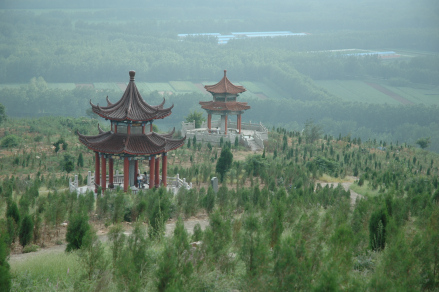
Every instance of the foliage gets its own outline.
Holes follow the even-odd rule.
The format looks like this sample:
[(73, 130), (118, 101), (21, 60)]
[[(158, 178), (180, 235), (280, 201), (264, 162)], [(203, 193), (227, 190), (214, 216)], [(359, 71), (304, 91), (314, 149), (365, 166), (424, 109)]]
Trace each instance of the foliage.
[(33, 234), (33, 221), (31, 216), (30, 215), (26, 215), (21, 222), (19, 234), (19, 240), (20, 244), (24, 247), (30, 243), (31, 243)]
[(313, 121), (312, 120), (308, 120), (305, 124), (305, 128), (304, 129), (303, 134), (305, 137), (307, 143), (311, 144), (318, 140), (322, 135), (323, 131), (322, 130), (322, 126), (320, 125), (315, 125)]
[(386, 228), (388, 220), (388, 216), (386, 211), (384, 209), (380, 209), (373, 212), (370, 218), (369, 223), (369, 236), (370, 248), (375, 251), (380, 251), (385, 248), (386, 238)]
[(430, 142), (431, 144), (430, 137), (426, 137), (428, 138), (421, 138), (416, 141), (416, 145), (417, 144), (423, 149), (427, 148), (428, 146), (429, 148)]
[(228, 147), (223, 147), (219, 158), (216, 165), (216, 172), (221, 175), (220, 176), (220, 181), (223, 182), (225, 174), (230, 168), (232, 164), (233, 160), (233, 155)]
[(4, 234), (0, 234), (0, 290), (6, 292), (11, 290), (11, 279), (10, 268), (9, 264), (7, 260), (9, 255), (9, 250), (7, 246), (6, 239)]
[(80, 249), (83, 244), (84, 237), (90, 228), (88, 221), (88, 219), (85, 215), (81, 214), (73, 214), (69, 221), (67, 228), (66, 239), (67, 243), (66, 252), (69, 252), (78, 249)]
[(185, 118), (185, 122), (191, 122), (195, 121), (195, 128), (200, 128), (202, 123), (206, 121), (205, 117), (203, 117), (203, 112), (193, 111), (194, 112), (190, 112), (188, 116)]
[(16, 136), (11, 134), (12, 135), (8, 135), (2, 138), (1, 143), (1, 147), (4, 148), (9, 148), (16, 147), (18, 146), (20, 141), (19, 137)]
[(4, 105), (0, 103), (0, 124), (2, 124), (7, 118)]

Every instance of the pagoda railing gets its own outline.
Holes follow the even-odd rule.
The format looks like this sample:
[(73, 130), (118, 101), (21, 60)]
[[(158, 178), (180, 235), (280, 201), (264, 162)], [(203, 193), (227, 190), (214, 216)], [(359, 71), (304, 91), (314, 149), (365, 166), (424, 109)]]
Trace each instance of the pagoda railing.
[[(178, 173), (175, 177), (173, 177), (167, 176), (167, 183), (168, 187), (174, 187), (177, 189), (183, 187), (187, 189), (191, 189), (192, 187), (192, 183), (188, 183), (185, 178), (181, 179), (180, 178)], [(116, 171), (116, 174), (113, 175), (113, 182), (114, 186), (121, 185), (124, 183), (124, 175), (118, 173), (120, 172)], [(91, 188), (95, 188), (95, 177), (94, 172), (89, 171), (88, 173), (87, 180), (87, 186)], [(77, 175), (75, 175), (75, 179), (72, 183), (71, 178), (70, 181), (69, 188), (71, 192), (75, 191), (78, 187)], [(107, 175), (107, 183), (109, 180), (109, 175)], [(162, 176), (160, 174), (160, 180), (162, 180)]]

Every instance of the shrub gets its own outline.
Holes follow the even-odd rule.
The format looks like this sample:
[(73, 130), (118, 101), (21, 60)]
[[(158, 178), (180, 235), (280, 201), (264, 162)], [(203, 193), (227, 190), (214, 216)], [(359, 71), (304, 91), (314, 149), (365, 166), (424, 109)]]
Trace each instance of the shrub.
[(66, 238), (67, 244), (66, 250), (67, 252), (81, 248), (83, 241), (83, 239), (86, 233), (90, 228), (87, 216), (80, 214), (75, 214), (71, 219), (67, 228)]
[(39, 246), (34, 244), (29, 244), (31, 245), (27, 245), (24, 247), (22, 252), (25, 253), (36, 252), (38, 250)]
[(33, 221), (30, 215), (26, 215), (22, 221), (19, 233), (19, 238), (20, 244), (24, 247), (32, 241), (33, 229)]
[(0, 291), (10, 291), (11, 289), (11, 281), (10, 268), (9, 264), (7, 260), (9, 254), (9, 250), (8, 250), (5, 238), (3, 236), (1, 237), (0, 238)]
[(370, 245), (371, 249), (378, 251), (383, 250), (385, 246), (386, 236), (386, 227), (388, 219), (386, 211), (383, 208), (372, 213), (369, 223), (369, 229), (370, 235), (369, 233)]
[(3, 148), (7, 148), (16, 147), (19, 145), (19, 141), (20, 141), (19, 137), (18, 137), (14, 135), (8, 135), (4, 137), (3, 138), (1, 141), (1, 147)]

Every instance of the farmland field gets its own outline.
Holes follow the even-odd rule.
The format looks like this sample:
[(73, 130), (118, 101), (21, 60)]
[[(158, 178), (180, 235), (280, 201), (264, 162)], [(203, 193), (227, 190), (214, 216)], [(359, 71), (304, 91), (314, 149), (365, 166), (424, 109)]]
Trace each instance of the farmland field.
[[(369, 84), (363, 81), (355, 80), (320, 80), (315, 83), (322, 87), (335, 96), (343, 100), (347, 101), (368, 103), (375, 104), (401, 104), (401, 102), (382, 92), (373, 87)], [(410, 103), (432, 105), (439, 105), (439, 87), (430, 85), (414, 85), (411, 87), (396, 87), (374, 81), (374, 83), (401, 97)]]

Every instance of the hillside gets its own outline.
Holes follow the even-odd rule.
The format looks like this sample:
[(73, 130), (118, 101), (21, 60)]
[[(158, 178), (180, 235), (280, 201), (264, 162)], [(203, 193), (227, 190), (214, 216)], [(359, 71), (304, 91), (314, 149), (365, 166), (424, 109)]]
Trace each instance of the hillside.
[[(110, 192), (95, 200), (92, 194), (78, 197), (65, 191), (69, 176), (79, 173), (82, 177), (93, 168), (93, 156), (77, 143), (77, 137), (73, 134), (78, 127), (83, 131), (96, 125), (95, 119), (40, 118), (32, 120), (10, 120), (5, 124), (6, 134), (17, 136), (17, 143), (1, 150), (2, 197), (0, 208), (2, 233), (7, 235), (15, 254), (22, 251), (17, 235), (19, 230), (8, 214), (15, 203), (22, 219), (29, 215), (35, 223), (31, 243), (40, 247), (65, 243), (61, 222), (74, 222), (79, 214), (97, 228), (108, 230), (108, 240), (101, 243), (91, 234), (79, 251), (69, 253), (39, 254), (25, 261), (11, 262), (12, 290), (41, 289), (76, 290), (89, 291), (99, 289), (111, 291), (130, 289), (153, 291), (165, 289), (190, 290), (236, 290), (252, 291), (283, 290), (294, 285), (298, 290), (323, 289), (386, 289), (390, 287), (400, 290), (434, 289), (439, 284), (434, 264), (437, 246), (439, 156), (433, 153), (400, 144), (393, 144), (382, 141), (363, 141), (355, 137), (324, 137), (312, 123), (303, 133), (278, 128), (271, 131), (265, 153), (254, 153), (232, 146), (233, 163), (216, 195), (209, 186), (210, 178), (215, 175), (215, 165), (222, 149), (197, 145), (175, 151), (168, 161), (171, 174), (178, 173), (194, 184), (194, 189), (179, 192), (175, 197), (163, 189), (142, 191), (138, 195)], [(178, 218), (185, 220), (208, 213), (208, 226), (196, 226), (189, 235)], [(342, 186), (330, 187), (327, 183), (349, 182), (352, 190), (359, 194), (355, 200)], [(173, 235), (163, 236), (163, 227), (169, 219), (177, 221)], [(67, 146), (56, 153), (53, 146), (61, 137)], [(64, 168), (69, 158), (76, 167), (68, 174)], [(83, 153), (84, 166), (77, 165), (79, 153)]]

